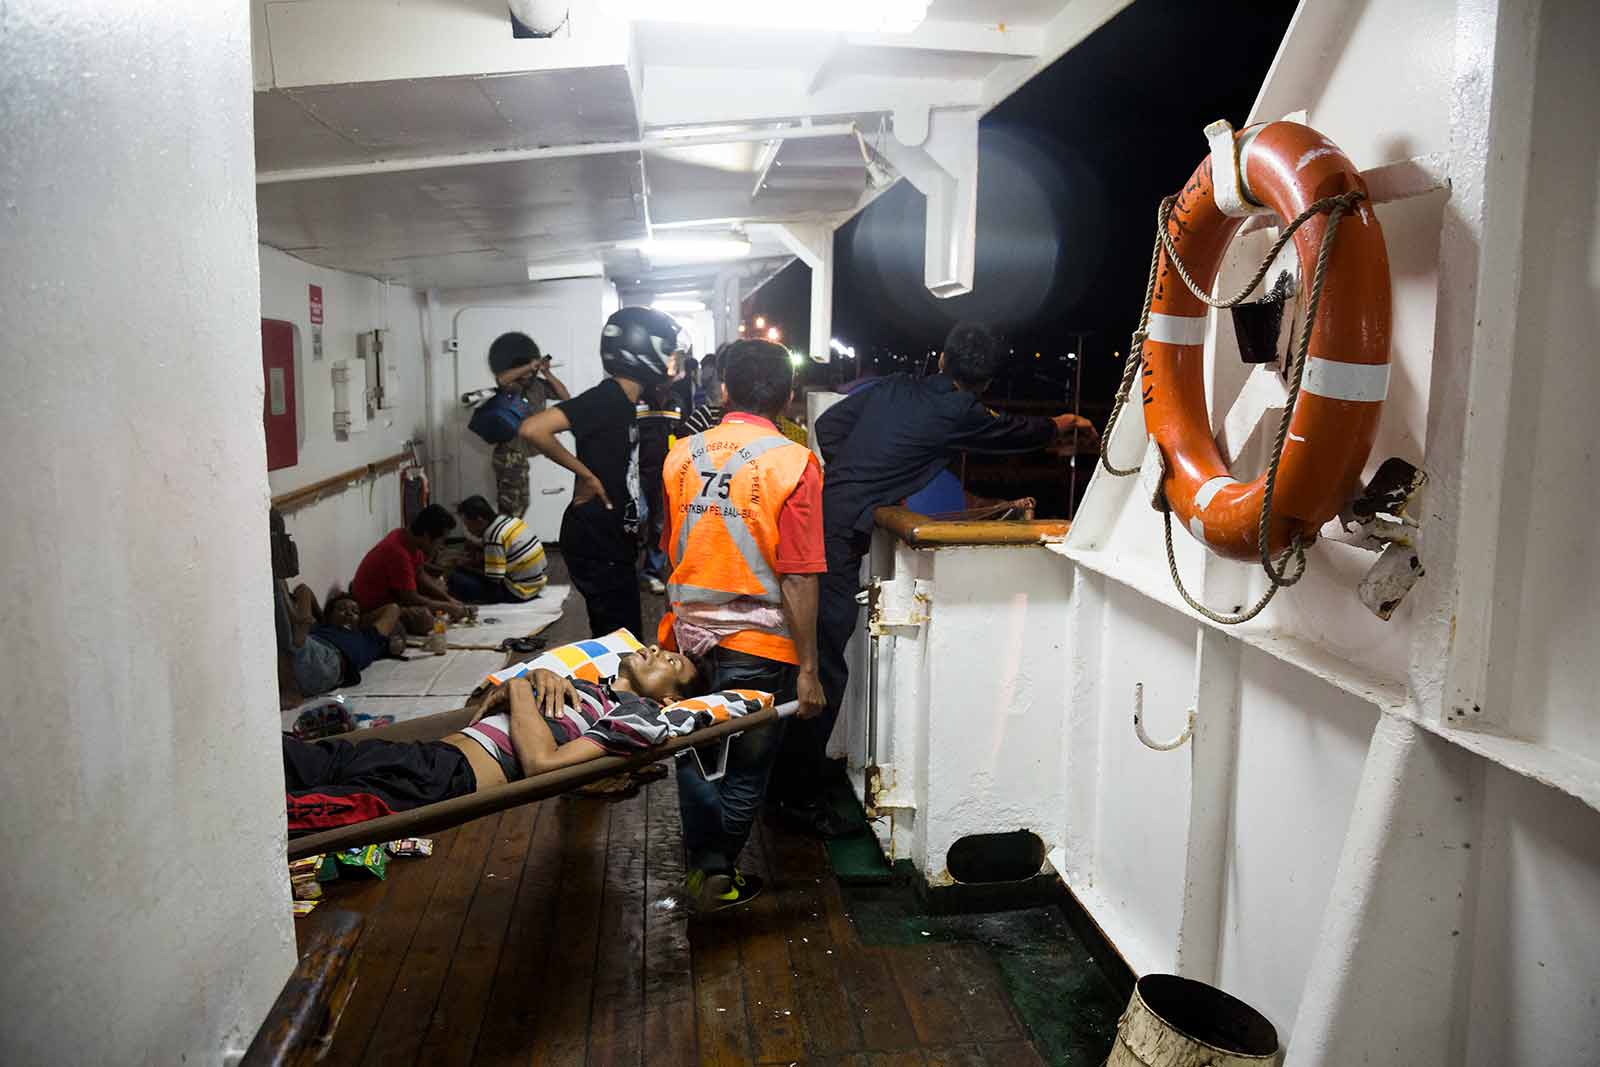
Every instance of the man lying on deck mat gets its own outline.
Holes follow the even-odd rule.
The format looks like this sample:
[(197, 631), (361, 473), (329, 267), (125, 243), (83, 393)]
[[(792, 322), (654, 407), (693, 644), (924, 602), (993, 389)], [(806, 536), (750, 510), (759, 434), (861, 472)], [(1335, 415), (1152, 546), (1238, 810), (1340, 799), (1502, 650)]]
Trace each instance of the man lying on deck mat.
[(347, 825), (445, 800), (609, 754), (634, 752), (665, 739), (669, 729), (659, 714), (663, 705), (700, 690), (700, 674), (687, 657), (652, 646), (622, 657), (615, 677), (595, 684), (538, 669), (496, 688), (471, 726), (433, 742), (346, 741), (339, 738), (309, 743), (284, 734), (282, 744), (290, 835)]

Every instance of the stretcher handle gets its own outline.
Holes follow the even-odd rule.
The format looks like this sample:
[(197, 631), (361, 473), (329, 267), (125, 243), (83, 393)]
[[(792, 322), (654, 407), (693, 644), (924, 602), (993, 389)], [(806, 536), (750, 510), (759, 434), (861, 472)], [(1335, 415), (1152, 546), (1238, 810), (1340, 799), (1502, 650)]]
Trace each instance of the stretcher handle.
[[(716, 744), (716, 762), (714, 770), (708, 770), (701, 755), (701, 747), (709, 747), (709, 745), (692, 747), (680, 750), (675, 754), (680, 758), (687, 756), (692, 758), (701, 776), (708, 782), (715, 782), (725, 777), (730, 749), (739, 733), (727, 733)], [(792, 717), (798, 710), (798, 700), (776, 706), (773, 710), (775, 715), (780, 719)]]

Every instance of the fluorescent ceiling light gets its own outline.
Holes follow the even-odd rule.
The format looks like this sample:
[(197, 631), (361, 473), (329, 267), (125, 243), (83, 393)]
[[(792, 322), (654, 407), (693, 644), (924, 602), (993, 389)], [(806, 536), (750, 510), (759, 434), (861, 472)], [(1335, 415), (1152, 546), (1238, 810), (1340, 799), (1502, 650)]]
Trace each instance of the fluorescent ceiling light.
[(651, 302), (651, 308), (672, 314), (694, 314), (706, 311), (706, 306), (702, 301), (683, 298), (659, 298)]
[(804, 4), (788, 0), (671, 0), (602, 0), (602, 6), (614, 15), (634, 21), (675, 22), (737, 27), (822, 30), (841, 32), (911, 33), (925, 20), (929, 0), (809, 0)]
[(534, 282), (577, 278), (604, 277), (604, 265), (599, 261), (574, 261), (576, 262), (530, 263), (527, 268), (528, 280)]
[(715, 236), (685, 237), (670, 236), (643, 240), (630, 245), (653, 263), (676, 263), (713, 262), (743, 258), (749, 255), (752, 246), (747, 239), (731, 236)]

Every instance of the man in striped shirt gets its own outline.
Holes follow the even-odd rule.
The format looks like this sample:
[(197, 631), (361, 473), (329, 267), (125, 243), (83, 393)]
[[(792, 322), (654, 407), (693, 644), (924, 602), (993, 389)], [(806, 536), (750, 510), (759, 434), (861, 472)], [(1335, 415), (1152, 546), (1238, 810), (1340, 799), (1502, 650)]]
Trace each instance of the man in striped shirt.
[(525, 602), (537, 595), (547, 583), (545, 552), (539, 539), (522, 519), (513, 516), (499, 515), (483, 496), (474, 495), (461, 502), (458, 509), (468, 533), (482, 542), (482, 570), (459, 566), (448, 578), (451, 594), (464, 601), (476, 603)]

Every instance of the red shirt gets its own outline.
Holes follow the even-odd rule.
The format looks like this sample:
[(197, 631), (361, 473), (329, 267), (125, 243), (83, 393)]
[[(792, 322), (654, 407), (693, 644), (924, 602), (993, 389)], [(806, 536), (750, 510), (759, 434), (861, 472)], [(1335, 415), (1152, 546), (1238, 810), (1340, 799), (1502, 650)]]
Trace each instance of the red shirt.
[[(822, 519), (822, 475), (819, 464), (813, 458), (781, 509), (778, 520), (779, 543), (774, 564), (778, 574), (804, 574), (821, 573), (827, 571)], [(767, 419), (745, 412), (733, 411), (724, 416), (723, 423), (738, 422), (778, 432), (776, 426)], [(669, 551), (672, 534), (671, 524), (663, 524), (661, 547), (663, 551)]]
[(405, 540), (406, 530), (396, 529), (387, 535), (367, 553), (359, 565), (350, 586), (350, 593), (357, 601), (364, 613), (395, 601), (395, 592), (417, 590), (416, 575), (424, 560), (424, 554), (419, 550), (409, 548)]

